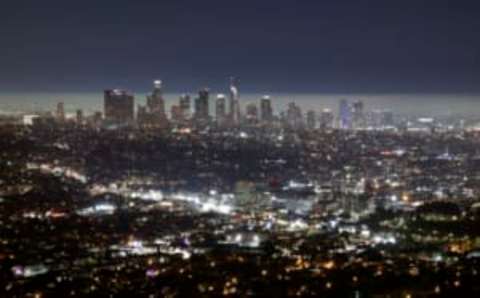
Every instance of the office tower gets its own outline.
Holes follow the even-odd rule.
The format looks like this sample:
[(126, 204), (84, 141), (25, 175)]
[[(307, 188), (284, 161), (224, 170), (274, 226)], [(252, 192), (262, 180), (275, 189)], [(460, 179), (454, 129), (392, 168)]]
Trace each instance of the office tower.
[(352, 113), (351, 108), (347, 100), (346, 99), (342, 99), (340, 100), (339, 109), (339, 128), (342, 129), (350, 129), (352, 126)]
[(162, 81), (156, 80), (154, 83), (154, 88), (151, 94), (147, 96), (147, 103), (148, 113), (151, 114), (151, 121), (154, 126), (162, 127), (166, 127), (168, 124), (168, 122), (165, 110), (165, 102), (163, 96), (163, 90)]
[(320, 128), (323, 130), (329, 129), (333, 128), (334, 117), (333, 113), (331, 109), (323, 109), (320, 116)]
[(206, 88), (203, 89), (198, 92), (198, 96), (195, 100), (195, 121), (198, 123), (205, 124), (209, 119), (209, 90)]
[(221, 125), (225, 124), (226, 116), (226, 100), (225, 95), (221, 94), (218, 94), (217, 97), (215, 106), (216, 114), (216, 118), (217, 124)]
[(231, 120), (232, 124), (236, 125), (239, 124), (241, 117), (240, 105), (239, 100), (239, 93), (237, 85), (237, 81), (236, 78), (232, 77), (231, 79), (230, 86), (230, 107), (229, 116)]
[(270, 96), (266, 95), (262, 97), (260, 105), (260, 114), (262, 122), (266, 124), (270, 124), (272, 122), (273, 118), (273, 111)]
[(311, 110), (310, 109), (307, 113), (307, 128), (310, 130), (314, 130), (316, 127), (316, 115), (315, 111)]
[(288, 105), (286, 118), (287, 124), (290, 128), (297, 129), (302, 127), (303, 125), (303, 119), (302, 115), (301, 108), (298, 106), (293, 102), (292, 102), (288, 104)]
[(179, 102), (179, 106), (184, 119), (186, 120), (191, 118), (191, 100), (189, 95), (188, 94), (184, 94), (180, 96)]
[(65, 121), (65, 115), (64, 104), (63, 102), (59, 102), (57, 105), (56, 116), (57, 120), (61, 122)]
[(147, 96), (147, 105), (150, 112), (160, 117), (165, 115), (165, 105), (163, 97), (162, 83), (160, 80), (156, 80), (155, 82), (154, 80), (154, 88), (151, 94)]
[(148, 126), (149, 119), (147, 109), (148, 108), (144, 105), (138, 105), (137, 108), (137, 123), (140, 127), (144, 127)]
[(361, 128), (365, 127), (365, 126), (364, 105), (362, 101), (358, 100), (355, 100), (352, 106), (352, 116), (353, 124), (354, 128)]
[(182, 123), (185, 119), (180, 106), (176, 104), (171, 106), (171, 118), (174, 123), (178, 124)]
[(123, 125), (128, 124), (132, 124), (134, 120), (134, 96), (126, 91), (117, 89), (111, 90), (104, 90), (104, 109), (105, 119), (108, 123), (113, 124), (118, 124)]
[(82, 125), (84, 123), (84, 119), (83, 112), (81, 109), (77, 109), (79, 110), (76, 110), (76, 122), (78, 125)]
[(370, 126), (376, 129), (383, 129), (387, 127), (391, 127), (394, 126), (394, 117), (392, 111), (388, 110), (375, 109), (370, 113), (368, 121)]
[(258, 109), (256, 104), (254, 103), (248, 103), (246, 107), (246, 120), (248, 124), (256, 124), (258, 121)]

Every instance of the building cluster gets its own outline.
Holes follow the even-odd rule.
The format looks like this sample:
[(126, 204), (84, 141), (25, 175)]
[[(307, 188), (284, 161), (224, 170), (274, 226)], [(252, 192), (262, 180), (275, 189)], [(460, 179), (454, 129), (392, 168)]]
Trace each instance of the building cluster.
[(90, 296), (269, 296), (374, 297), (476, 297), (480, 294), (478, 283), (480, 255), (480, 135), (478, 131), (459, 128), (448, 121), (437, 121), (432, 118), (408, 119), (403, 128), (397, 117), (388, 111), (366, 111), (361, 101), (340, 100), (338, 115), (329, 110), (303, 112), (298, 104), (291, 102), (285, 111), (275, 114), (270, 96), (263, 96), (258, 103), (241, 104), (237, 82), (232, 80), (228, 95), (218, 94), (212, 106), (208, 89), (202, 89), (194, 100), (185, 94), (166, 112), (162, 83), (157, 80), (144, 106), (135, 107), (134, 95), (120, 90), (105, 90), (104, 113), (89, 115), (77, 114), (70, 120), (61, 102), (53, 116), (30, 117), (32, 125), (0, 125), (0, 273), (2, 288), (6, 297)]
[(17, 116), (0, 116), (0, 124), (19, 124), (39, 126), (69, 126), (112, 129), (125, 127), (141, 129), (168, 131), (182, 129), (234, 129), (245, 128), (268, 129), (281, 129), (301, 131), (320, 131), (343, 130), (366, 131), (441, 131), (480, 130), (479, 118), (471, 117), (466, 119), (457, 115), (439, 117), (403, 115), (397, 114), (390, 109), (367, 109), (363, 100), (350, 101), (346, 99), (339, 99), (337, 110), (329, 108), (304, 110), (296, 101), (290, 101), (283, 111), (271, 96), (265, 95), (256, 101), (240, 99), (238, 84), (236, 79), (232, 77), (228, 93), (211, 94), (210, 89), (201, 88), (196, 95), (182, 94), (177, 101), (173, 103), (165, 98), (162, 81), (154, 81), (153, 90), (147, 95), (145, 104), (136, 104), (135, 96), (126, 90), (110, 89), (104, 91), (103, 111), (96, 111), (88, 115), (81, 110), (76, 110), (74, 114), (66, 113), (64, 102), (59, 102), (55, 112), (42, 112)]
[[(180, 95), (178, 103), (172, 105), (170, 113), (166, 113), (166, 106), (161, 81), (154, 81), (154, 91), (148, 96), (146, 105), (138, 105), (135, 111), (134, 98), (127, 91), (114, 89), (104, 91), (104, 103), (105, 125), (112, 125), (129, 126), (136, 125), (142, 128), (169, 128), (173, 126), (182, 126), (205, 127), (213, 125), (217, 127), (229, 128), (243, 126), (271, 128), (280, 127), (295, 129), (331, 129), (336, 127), (344, 129), (365, 128), (367, 122), (364, 114), (362, 101), (357, 101), (349, 105), (346, 100), (341, 100), (337, 119), (331, 109), (324, 109), (318, 114), (313, 110), (308, 110), (305, 114), (299, 105), (294, 102), (290, 102), (285, 110), (275, 115), (271, 97), (267, 95), (263, 96), (258, 102), (241, 103), (236, 79), (232, 77), (228, 95), (220, 93), (212, 100), (209, 88), (202, 88), (194, 99), (187, 94)], [(387, 126), (388, 120), (378, 122), (378, 126)]]

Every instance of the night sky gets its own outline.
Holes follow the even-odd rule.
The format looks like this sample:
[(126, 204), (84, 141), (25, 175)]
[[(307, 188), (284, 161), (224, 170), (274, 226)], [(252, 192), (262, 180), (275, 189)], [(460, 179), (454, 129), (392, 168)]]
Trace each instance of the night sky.
[(96, 91), (111, 87), (123, 87), (134, 90), (148, 90), (153, 78), (161, 78), (170, 92), (194, 91), (201, 87), (224, 88), (232, 74), (239, 77), (241, 90), (245, 92), (359, 92), (368, 93), (391, 92), (480, 92), (480, 1), (444, 0), (404, 0), (400, 1), (360, 0), (237, 1), (125, 0), (42, 1), (4, 0), (0, 5), (0, 91), (16, 92), (53, 91)]

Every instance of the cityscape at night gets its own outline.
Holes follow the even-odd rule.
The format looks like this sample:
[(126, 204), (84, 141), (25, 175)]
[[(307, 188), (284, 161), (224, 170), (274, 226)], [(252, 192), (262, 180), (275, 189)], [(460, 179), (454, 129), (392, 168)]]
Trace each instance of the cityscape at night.
[(389, 5), (376, 1), (274, 1), (261, 4), (213, 1), (194, 3), (126, 0), (64, 4), (60, 1), (23, 1), (0, 5), (0, 227), (0, 297), (303, 297), (396, 298), (480, 297), (480, 70), (480, 40), (475, 36), (480, 28), (480, 4), (470, 1), (404, 1)]

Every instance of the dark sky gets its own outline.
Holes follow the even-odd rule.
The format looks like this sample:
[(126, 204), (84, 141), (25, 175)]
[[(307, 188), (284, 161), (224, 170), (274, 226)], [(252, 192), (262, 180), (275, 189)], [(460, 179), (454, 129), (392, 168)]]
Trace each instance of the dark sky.
[(68, 0), (13, 0), (0, 3), (0, 91), (97, 91), (109, 87), (124, 87), (137, 91), (149, 89), (152, 79), (161, 78), (170, 92), (192, 91), (206, 85), (217, 89), (226, 86), (228, 76), (239, 76), (243, 92), (395, 92), (480, 92), (480, 1), (448, 0), (394, 0), (296, 0), (215, 1), (201, 0), (188, 1), (176, 0)]

